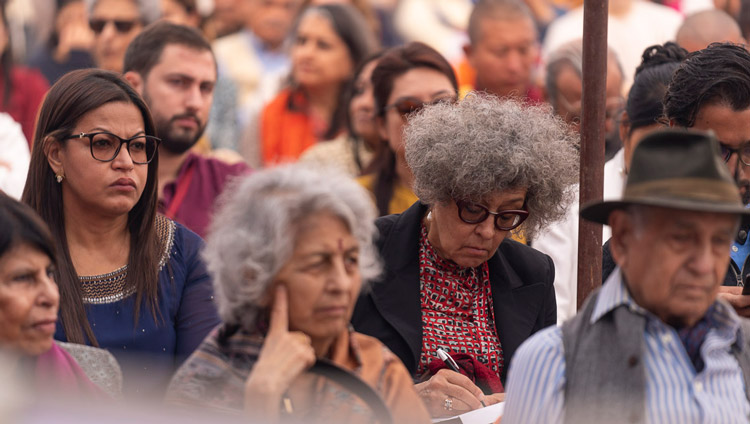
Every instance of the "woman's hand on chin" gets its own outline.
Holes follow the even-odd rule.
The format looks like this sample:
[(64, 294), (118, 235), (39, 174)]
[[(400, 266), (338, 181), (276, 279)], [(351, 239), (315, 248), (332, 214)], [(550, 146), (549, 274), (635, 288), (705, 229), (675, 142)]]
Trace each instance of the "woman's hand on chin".
[(286, 288), (280, 284), (277, 288), (270, 319), (270, 326), (258, 359), (245, 384), (245, 409), (248, 414), (260, 419), (264, 422), (272, 422), (278, 419), (280, 401), (282, 396), (294, 379), (315, 363), (316, 358), (309, 335), (299, 332), (290, 332), (288, 328), (288, 303)]
[(448, 369), (442, 369), (425, 382), (416, 384), (415, 388), (425, 404), (432, 417), (445, 417), (458, 415), (482, 407), (482, 403), (485, 399), (484, 393), (465, 376), (461, 374)]

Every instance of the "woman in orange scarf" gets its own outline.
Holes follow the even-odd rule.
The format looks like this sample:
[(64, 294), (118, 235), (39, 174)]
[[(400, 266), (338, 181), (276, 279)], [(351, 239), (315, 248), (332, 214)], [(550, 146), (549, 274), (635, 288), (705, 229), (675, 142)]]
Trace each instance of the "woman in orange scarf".
[(374, 51), (375, 41), (373, 34), (367, 28), (363, 18), (356, 9), (346, 5), (333, 4), (313, 7), (303, 13), (294, 35), (294, 42), (291, 53), (292, 67), (290, 87), (282, 90), (264, 109), (261, 118), (261, 141), (263, 163), (267, 166), (296, 160), (304, 150), (321, 140), (332, 139), (342, 130), (345, 112), (344, 89), (358, 63)]

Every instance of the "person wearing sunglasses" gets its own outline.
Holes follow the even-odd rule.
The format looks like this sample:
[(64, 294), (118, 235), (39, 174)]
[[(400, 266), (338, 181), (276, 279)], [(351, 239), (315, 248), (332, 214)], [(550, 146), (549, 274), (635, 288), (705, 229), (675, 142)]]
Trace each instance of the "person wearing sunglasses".
[(200, 255), (203, 243), (197, 235), (156, 212), (159, 139), (147, 106), (131, 85), (115, 73), (96, 69), (69, 72), (51, 88), (40, 110), (31, 157), (30, 169), (22, 200), (33, 208), (50, 227), (59, 259), (53, 274), (60, 291), (60, 310), (54, 339), (106, 348), (115, 355), (123, 367), (125, 396), (159, 394), (164, 390), (175, 367), (192, 353), (209, 331), (220, 322), (213, 300), (212, 284)]
[(369, 167), (365, 168), (364, 175), (358, 181), (373, 194), (380, 216), (403, 212), (417, 200), (412, 189), (413, 175), (405, 160), (402, 135), (408, 118), (427, 104), (443, 102), (451, 103), (456, 101), (458, 89), (457, 81), (452, 68), (445, 58), (432, 48), (422, 43), (416, 42), (387, 50), (374, 69), (371, 77), (375, 102), (375, 117), (376, 129), (385, 144)]
[[(405, 157), (414, 177), (414, 189), (420, 200), (401, 214), (382, 217), (375, 221), (380, 233), (377, 243), (386, 270), (370, 290), (360, 295), (352, 320), (355, 330), (378, 338), (399, 356), (418, 383), (416, 387), (433, 417), (456, 415), (500, 400), (511, 358), (521, 343), (535, 332), (556, 322), (553, 261), (548, 256), (510, 238), (510, 231), (523, 231), (532, 238), (551, 222), (564, 217), (570, 198), (570, 189), (578, 177), (577, 138), (562, 121), (553, 117), (545, 107), (525, 106), (512, 99), (501, 100), (491, 95), (471, 94), (458, 103), (437, 103), (412, 116), (405, 130)], [(438, 347), (447, 351), (459, 364), (460, 374), (444, 368), (437, 355)]]
[(160, 15), (159, 2), (151, 0), (95, 0), (90, 2), (89, 15), (89, 25), (94, 34), (92, 53), (95, 64), (99, 68), (116, 72), (122, 72), (124, 58), (127, 47), (146, 25), (157, 20)]

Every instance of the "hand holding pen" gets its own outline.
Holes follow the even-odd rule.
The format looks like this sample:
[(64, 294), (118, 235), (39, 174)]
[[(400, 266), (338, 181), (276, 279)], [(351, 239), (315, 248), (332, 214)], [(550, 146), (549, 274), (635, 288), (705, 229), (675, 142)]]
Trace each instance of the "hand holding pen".
[[(460, 370), (458, 365), (452, 357), (445, 350), (441, 348), (437, 348), (437, 354), (439, 358), (448, 365), (449, 368), (455, 372), (460, 373)], [(486, 406), (485, 402), (480, 399), (481, 406)]]

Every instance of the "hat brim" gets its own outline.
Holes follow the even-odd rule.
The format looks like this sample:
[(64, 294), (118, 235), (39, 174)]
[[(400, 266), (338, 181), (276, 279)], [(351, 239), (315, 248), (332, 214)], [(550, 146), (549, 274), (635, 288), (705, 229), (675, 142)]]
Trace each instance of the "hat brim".
[(742, 218), (742, 222), (750, 222), (750, 209), (743, 206), (723, 204), (719, 203), (710, 203), (677, 199), (662, 198), (660, 199), (635, 199), (612, 201), (599, 201), (589, 203), (583, 206), (580, 212), (581, 217), (587, 220), (607, 225), (609, 217), (612, 211), (626, 208), (633, 205), (654, 206), (688, 211), (718, 213), (735, 214)]

